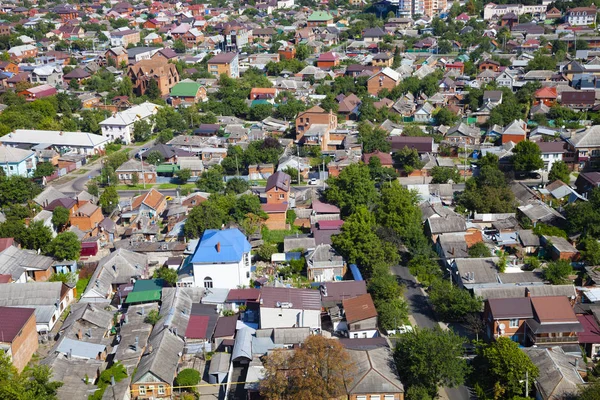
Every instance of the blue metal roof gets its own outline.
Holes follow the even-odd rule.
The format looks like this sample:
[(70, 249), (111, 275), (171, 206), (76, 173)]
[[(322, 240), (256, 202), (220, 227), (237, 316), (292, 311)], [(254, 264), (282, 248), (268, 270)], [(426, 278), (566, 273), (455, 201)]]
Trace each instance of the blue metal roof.
[(362, 281), (363, 279), (361, 274), (356, 264), (350, 264), (349, 267), (352, 274), (354, 278), (354, 280), (358, 281)]
[(211, 229), (205, 231), (191, 259), (191, 263), (221, 263), (238, 262), (242, 259), (243, 254), (250, 251), (251, 247), (245, 236), (236, 228), (232, 229), (218, 230)]

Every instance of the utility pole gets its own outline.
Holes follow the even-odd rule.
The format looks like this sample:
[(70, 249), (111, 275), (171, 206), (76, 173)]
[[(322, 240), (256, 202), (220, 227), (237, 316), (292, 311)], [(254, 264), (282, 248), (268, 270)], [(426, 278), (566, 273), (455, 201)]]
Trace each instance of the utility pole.
[(145, 183), (145, 175), (144, 171), (142, 155), (141, 156), (141, 151), (137, 154), (139, 154), (141, 163), (142, 178), (143, 182), (143, 186), (144, 190), (146, 188)]
[(528, 370), (526, 370), (526, 379), (525, 383), (526, 383), (525, 393), (526, 391), (525, 396), (527, 398), (529, 398), (528, 391), (529, 393), (528, 387), (529, 389), (528, 380)]
[(296, 145), (297, 155), (297, 168), (298, 166), (297, 173), (297, 180), (299, 186), (300, 184), (300, 157), (298, 145)]

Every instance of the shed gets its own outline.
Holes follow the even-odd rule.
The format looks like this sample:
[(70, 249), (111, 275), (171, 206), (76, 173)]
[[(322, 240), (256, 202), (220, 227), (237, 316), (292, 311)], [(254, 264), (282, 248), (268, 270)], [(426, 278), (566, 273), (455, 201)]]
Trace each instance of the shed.
[(214, 384), (218, 384), (223, 383), (226, 381), (229, 369), (231, 358), (231, 354), (227, 353), (220, 352), (213, 355), (210, 362), (209, 373), (209, 383)]

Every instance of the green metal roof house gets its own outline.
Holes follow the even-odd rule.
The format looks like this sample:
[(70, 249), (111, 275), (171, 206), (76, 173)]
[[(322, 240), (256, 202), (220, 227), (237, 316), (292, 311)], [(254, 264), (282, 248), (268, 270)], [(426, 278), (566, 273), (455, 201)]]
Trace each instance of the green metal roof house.
[(331, 24), (333, 23), (333, 18), (334, 18), (330, 13), (323, 11), (315, 11), (309, 16), (307, 20), (307, 24), (309, 27), (313, 26)]

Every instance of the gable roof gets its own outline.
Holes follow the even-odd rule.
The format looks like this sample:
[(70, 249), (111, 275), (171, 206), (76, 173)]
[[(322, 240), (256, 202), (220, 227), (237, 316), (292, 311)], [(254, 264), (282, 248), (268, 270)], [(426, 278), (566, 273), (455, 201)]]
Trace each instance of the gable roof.
[(133, 378), (133, 383), (136, 383), (149, 373), (153, 375), (165, 383), (172, 384), (176, 373), (180, 358), (179, 354), (183, 352), (184, 346), (184, 342), (179, 336), (175, 335), (168, 329), (164, 329), (157, 334), (150, 337), (147, 348), (152, 350), (143, 355), (137, 368), (137, 372)]
[(2, 322), (0, 325), (0, 337), (2, 342), (11, 343), (16, 336), (18, 336), (24, 326), (31, 317), (35, 310), (31, 308), (9, 307), (0, 307), (0, 321)]
[(274, 188), (275, 188), (288, 192), (290, 189), (290, 185), (291, 179), (289, 175), (281, 171), (277, 171), (268, 178), (267, 181), (265, 191), (269, 191)]
[(242, 259), (243, 253), (249, 252), (251, 247), (248, 241), (239, 229), (233, 228), (234, 229), (217, 230), (213, 229), (205, 230), (202, 237), (197, 246), (191, 260), (191, 263), (215, 263), (238, 262)]
[(343, 300), (342, 302), (347, 322), (352, 323), (375, 317), (377, 317), (378, 314), (370, 294), (367, 293), (353, 298)]
[(541, 323), (579, 322), (578, 321), (571, 305), (566, 297), (562, 296), (548, 296), (544, 297), (532, 297), (531, 300), (536, 317)]
[(494, 319), (531, 318), (533, 317), (533, 311), (530, 298), (528, 297), (523, 297), (519, 298), (513, 298), (491, 299), (487, 300)]
[(164, 196), (159, 192), (153, 188), (146, 193), (133, 198), (131, 209), (134, 210), (139, 208), (143, 204), (155, 210), (157, 210), (161, 203), (165, 200), (165, 196)]
[(352, 381), (346, 383), (346, 390), (349, 395), (356, 394), (386, 393), (404, 393), (404, 388), (395, 370), (391, 352), (388, 347), (379, 347), (369, 350), (346, 350), (357, 367), (357, 371), (353, 374)]
[(261, 307), (270, 308), (278, 308), (278, 303), (282, 303), (286, 302), (291, 304), (290, 308), (296, 309), (313, 310), (321, 310), (321, 297), (319, 291), (308, 289), (264, 287), (261, 290)]

